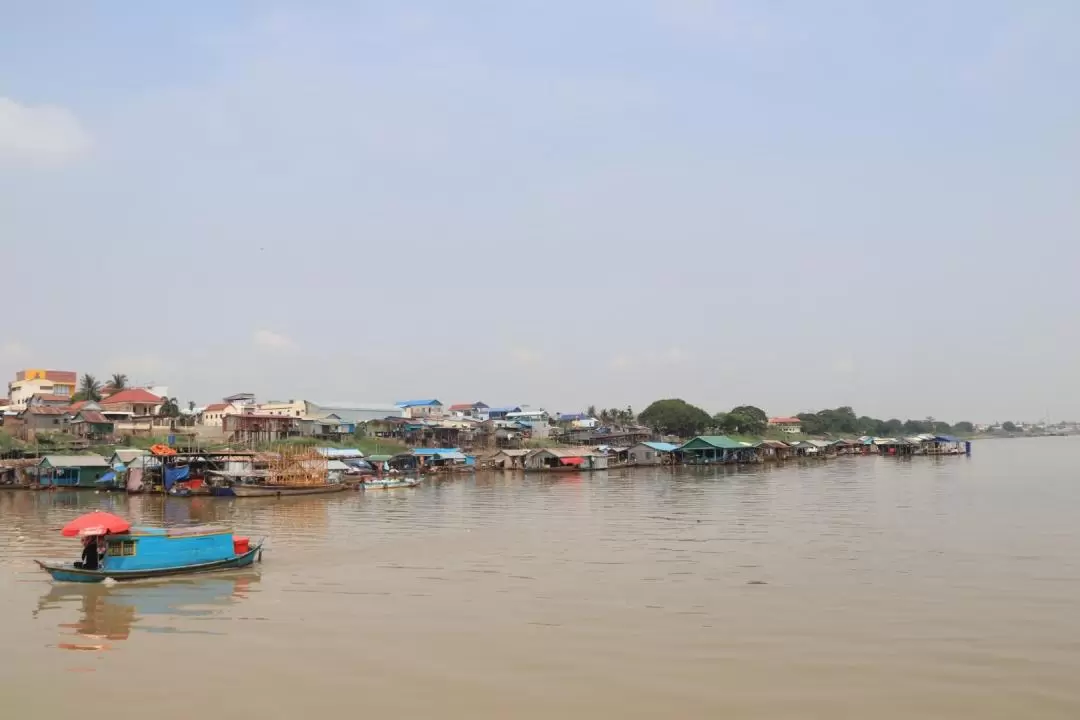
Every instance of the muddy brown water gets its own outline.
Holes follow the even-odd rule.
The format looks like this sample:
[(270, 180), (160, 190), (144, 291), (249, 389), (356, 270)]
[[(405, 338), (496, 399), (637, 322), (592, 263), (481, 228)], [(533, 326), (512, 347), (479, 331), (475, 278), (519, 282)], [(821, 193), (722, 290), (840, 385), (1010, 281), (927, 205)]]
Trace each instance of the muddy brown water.
[[(1080, 716), (1080, 437), (976, 442), (973, 458), (850, 459), (756, 470), (667, 471), (648, 469), (576, 475), (485, 474), (411, 489), (282, 499), (172, 499), (74, 492), (0, 492), (0, 705), (6, 718), (269, 718), (378, 716), (420, 718), (1071, 718)], [(57, 532), (68, 519), (93, 508), (109, 509), (144, 524), (230, 523), (246, 535), (269, 537), (263, 563), (252, 571), (104, 587), (51, 583), (31, 559), (75, 556), (79, 548)]]

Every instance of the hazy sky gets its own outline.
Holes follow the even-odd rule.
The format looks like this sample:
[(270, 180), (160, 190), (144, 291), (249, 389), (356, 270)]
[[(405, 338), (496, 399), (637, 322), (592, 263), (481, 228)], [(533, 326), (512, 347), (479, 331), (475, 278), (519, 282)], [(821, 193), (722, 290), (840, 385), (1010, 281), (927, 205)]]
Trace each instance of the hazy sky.
[(673, 0), (511, 1), (94, 3), (72, 2), (3, 3), (0, 48), (0, 228), (7, 312), (0, 333), (0, 373), (45, 366), (168, 384), (184, 403), (248, 390), (262, 397), (383, 402), (432, 395), (448, 402), (526, 403), (567, 411), (591, 404), (641, 407), (659, 397), (681, 396), (712, 411), (752, 402), (777, 415), (846, 404), (867, 415), (981, 420), (1080, 417), (1080, 5), (1072, 0), (814, 2)]

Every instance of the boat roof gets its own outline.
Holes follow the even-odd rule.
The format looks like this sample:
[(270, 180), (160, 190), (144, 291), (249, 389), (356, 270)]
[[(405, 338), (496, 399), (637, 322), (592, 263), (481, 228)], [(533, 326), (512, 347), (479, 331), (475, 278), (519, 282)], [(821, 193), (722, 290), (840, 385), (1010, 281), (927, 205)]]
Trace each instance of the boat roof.
[(130, 535), (174, 538), (199, 536), (213, 534), (218, 534), (231, 532), (229, 528), (219, 525), (198, 525), (194, 526), (182, 526), (162, 528), (154, 527), (133, 527), (128, 531)]

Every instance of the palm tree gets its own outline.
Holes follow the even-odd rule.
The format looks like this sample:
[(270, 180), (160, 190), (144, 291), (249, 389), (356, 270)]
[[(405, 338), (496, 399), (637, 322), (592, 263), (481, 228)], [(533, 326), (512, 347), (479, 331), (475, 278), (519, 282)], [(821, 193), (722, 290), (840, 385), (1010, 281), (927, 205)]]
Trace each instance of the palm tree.
[(118, 373), (114, 373), (109, 383), (115, 392), (119, 392), (127, 387), (128, 378), (126, 374)]
[(171, 398), (164, 398), (164, 399), (160, 407), (159, 414), (162, 416), (174, 418), (179, 416), (180, 414), (179, 406), (176, 397)]
[(101, 400), (101, 384), (93, 375), (85, 374), (81, 377), (80, 387), (76, 397), (81, 400), (96, 402)]
[(188, 411), (193, 414), (195, 409), (196, 405), (194, 401), (189, 401), (188, 404)]

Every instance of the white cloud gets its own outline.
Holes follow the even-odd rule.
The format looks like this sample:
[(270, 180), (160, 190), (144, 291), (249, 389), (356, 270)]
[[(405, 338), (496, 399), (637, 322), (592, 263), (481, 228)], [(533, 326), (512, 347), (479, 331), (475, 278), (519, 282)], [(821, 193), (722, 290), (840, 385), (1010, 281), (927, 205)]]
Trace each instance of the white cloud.
[(290, 338), (282, 334), (266, 329), (258, 329), (253, 334), (253, 341), (257, 346), (268, 349), (277, 350), (289, 349), (293, 347), (293, 343)]
[(688, 358), (688, 357), (681, 347), (674, 346), (667, 349), (662, 355), (661, 360), (664, 363), (672, 365), (679, 365), (685, 362)]
[(20, 104), (8, 98), (0, 97), (0, 160), (7, 159), (35, 163), (56, 164), (75, 159), (89, 150), (92, 144), (91, 137), (78, 120), (69, 110), (56, 106), (29, 106)]
[(19, 362), (28, 359), (31, 353), (28, 347), (16, 340), (10, 340), (0, 346), (0, 359), (12, 362)]
[(511, 349), (510, 353), (514, 362), (523, 366), (534, 366), (540, 363), (541, 359), (541, 355), (537, 352), (529, 348), (523, 347), (516, 347)]

